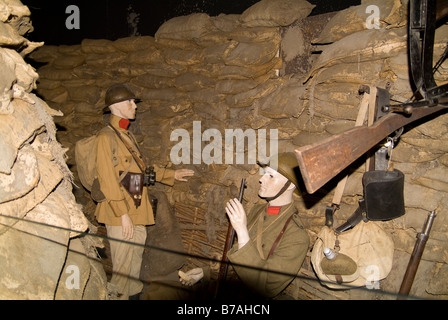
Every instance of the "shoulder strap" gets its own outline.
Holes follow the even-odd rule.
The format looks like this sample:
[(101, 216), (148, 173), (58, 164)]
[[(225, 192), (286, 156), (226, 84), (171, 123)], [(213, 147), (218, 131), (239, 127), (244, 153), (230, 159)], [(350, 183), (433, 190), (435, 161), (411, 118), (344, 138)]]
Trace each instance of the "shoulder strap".
[(292, 219), (294, 215), (298, 211), (295, 211), (287, 220), (283, 228), (277, 237), (272, 246), (268, 254), (267, 258), (268, 258), (272, 255), (285, 232), (287, 227)]

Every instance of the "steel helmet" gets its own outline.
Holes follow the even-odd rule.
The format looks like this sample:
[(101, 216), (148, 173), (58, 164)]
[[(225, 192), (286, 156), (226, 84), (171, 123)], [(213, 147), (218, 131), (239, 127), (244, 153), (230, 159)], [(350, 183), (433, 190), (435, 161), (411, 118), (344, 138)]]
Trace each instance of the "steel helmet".
[(133, 99), (136, 100), (140, 100), (128, 87), (123, 84), (118, 84), (111, 86), (106, 92), (105, 101), (106, 107), (102, 110), (107, 110), (108, 107), (113, 104), (124, 101)]
[[(274, 169), (285, 177), (294, 184), (296, 188), (294, 192), (297, 194), (300, 194), (299, 183), (297, 178), (299, 170), (297, 159), (293, 152), (286, 152), (270, 157), (268, 163), (262, 163), (258, 160), (258, 164), (263, 167), (269, 166)], [(275, 156), (277, 159), (277, 165), (275, 165)]]

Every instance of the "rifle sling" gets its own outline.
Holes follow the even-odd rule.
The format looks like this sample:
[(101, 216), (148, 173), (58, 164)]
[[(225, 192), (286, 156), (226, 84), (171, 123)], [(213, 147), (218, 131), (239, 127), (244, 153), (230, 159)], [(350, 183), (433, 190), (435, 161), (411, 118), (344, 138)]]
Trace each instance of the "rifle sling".
[(325, 224), (326, 226), (331, 228), (333, 226), (334, 220), (334, 214), (337, 209), (338, 209), (338, 205), (337, 205), (333, 203), (331, 206), (327, 206), (325, 212)]
[(283, 228), (277, 237), (272, 246), (268, 254), (267, 258), (268, 258), (272, 255), (281, 239), (283, 236), (286, 230), (286, 229), (293, 217), (293, 215), (296, 213), (293, 213), (288, 219), (285, 223), (285, 224)]
[[(367, 116), (369, 124), (373, 123), (372, 119), (372, 114), (371, 110), (376, 108), (374, 108), (376, 101), (376, 88), (370, 88), (369, 93), (365, 92), (360, 103), (357, 118), (355, 122), (355, 127), (362, 126)], [(333, 227), (334, 221), (334, 215), (335, 211), (339, 208), (341, 200), (346, 184), (348, 177), (348, 173), (343, 179), (339, 181), (335, 191), (331, 205), (326, 207), (325, 214), (325, 225), (330, 228)]]

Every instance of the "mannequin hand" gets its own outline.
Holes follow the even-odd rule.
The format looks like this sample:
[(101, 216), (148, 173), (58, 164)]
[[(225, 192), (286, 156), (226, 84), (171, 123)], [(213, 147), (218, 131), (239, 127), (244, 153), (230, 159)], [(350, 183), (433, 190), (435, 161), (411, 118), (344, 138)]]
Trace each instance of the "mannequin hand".
[(236, 198), (230, 200), (227, 204), (225, 209), (233, 228), (234, 228), (237, 235), (238, 239), (239, 248), (243, 247), (250, 239), (247, 227), (247, 217), (244, 209), (241, 203)]
[(182, 181), (186, 181), (188, 180), (183, 177), (187, 177), (192, 176), (194, 175), (194, 171), (189, 169), (177, 169), (179, 170), (175, 170), (174, 176), (175, 180)]
[(203, 272), (202, 268), (197, 268), (190, 270), (186, 273), (180, 270), (179, 270), (178, 274), (180, 278), (180, 282), (184, 285), (188, 286), (192, 286), (193, 285), (202, 279), (204, 275)]
[(129, 240), (134, 237), (133, 236), (134, 230), (134, 226), (132, 221), (128, 214), (126, 214), (121, 216), (122, 230), (122, 234), (124, 239), (127, 240)]

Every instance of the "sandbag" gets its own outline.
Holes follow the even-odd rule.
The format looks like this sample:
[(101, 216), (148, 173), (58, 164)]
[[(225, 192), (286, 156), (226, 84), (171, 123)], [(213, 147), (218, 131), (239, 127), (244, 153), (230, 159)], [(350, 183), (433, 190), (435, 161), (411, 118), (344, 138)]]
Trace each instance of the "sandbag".
[(245, 66), (262, 65), (271, 61), (276, 55), (278, 51), (279, 43), (272, 42), (262, 43), (238, 43), (224, 58), (224, 63), (227, 65)]
[(43, 121), (39, 118), (39, 114), (34, 106), (20, 99), (13, 99), (10, 104), (12, 112), (12, 114), (2, 115), (3, 124), (0, 128), (0, 150), (1, 154), (0, 161), (0, 173), (10, 174), (17, 155), (18, 150), (29, 138), (38, 133), (42, 129), (44, 125)]
[(376, 8), (378, 16), (378, 28), (384, 28), (389, 25), (399, 25), (406, 19), (406, 15), (402, 11), (402, 5), (400, 0), (370, 0), (357, 6), (353, 6), (338, 12), (327, 24), (316, 39), (313, 39), (312, 43), (317, 44), (333, 43), (349, 35), (372, 27), (371, 24), (375, 22), (372, 20)]
[(40, 176), (37, 158), (32, 148), (26, 145), (17, 151), (17, 156), (10, 173), (6, 174), (0, 173), (0, 188), (2, 191), (0, 194), (0, 203), (10, 201), (21, 197), (37, 186)]
[(304, 0), (262, 0), (244, 11), (241, 16), (242, 25), (246, 27), (268, 27), (287, 26), (293, 23), (294, 21), (303, 19), (309, 15), (315, 6)]
[(407, 28), (400, 28), (391, 30), (385, 29), (375, 30), (365, 30), (350, 35), (326, 47), (315, 63), (312, 70), (309, 73), (309, 77), (316, 75), (319, 70), (325, 67), (329, 67), (338, 64), (358, 64), (364, 62), (389, 58), (394, 56), (407, 48)]
[(83, 53), (88, 53), (105, 54), (113, 52), (117, 52), (111, 40), (103, 39), (84, 39), (81, 43), (81, 49)]
[(185, 16), (181, 16), (173, 18), (167, 21), (161, 25), (155, 35), (156, 41), (163, 38), (172, 39), (176, 39), (180, 40), (200, 38), (203, 34), (207, 33), (216, 29), (212, 23), (210, 18), (207, 14), (203, 13), (195, 13)]
[(20, 36), (16, 30), (9, 24), (1, 22), (0, 23), (0, 45), (3, 46), (19, 46), (23, 44), (26, 40), (24, 37)]

